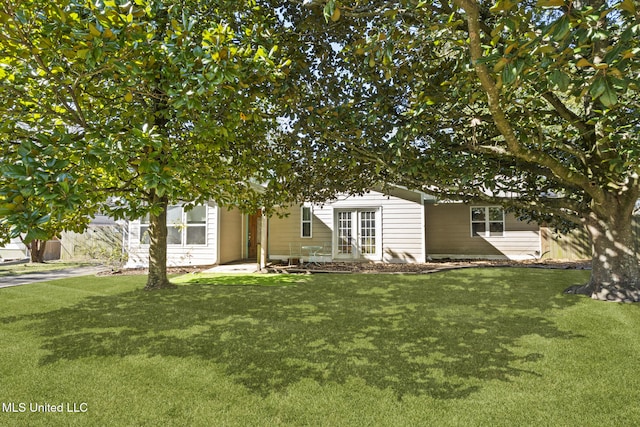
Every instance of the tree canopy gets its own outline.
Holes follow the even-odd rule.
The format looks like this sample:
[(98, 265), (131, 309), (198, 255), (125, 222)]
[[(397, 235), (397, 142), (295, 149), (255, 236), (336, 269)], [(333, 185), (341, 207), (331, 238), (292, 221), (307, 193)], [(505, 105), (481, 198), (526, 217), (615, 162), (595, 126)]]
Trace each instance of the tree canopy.
[[(0, 36), (2, 101), (3, 178), (7, 184), (0, 193), (3, 220), (17, 233), (27, 233), (27, 239), (51, 234), (52, 216), (59, 219), (78, 214), (89, 214), (100, 208), (117, 217), (151, 215), (150, 274), (148, 288), (166, 286), (166, 206), (176, 202), (196, 203), (210, 200), (243, 207), (260, 206), (274, 200), (261, 200), (250, 181), (265, 181), (272, 175), (274, 158), (262, 147), (275, 121), (265, 91), (282, 77), (287, 63), (276, 58), (277, 41), (270, 32), (271, 12), (252, 1), (184, 2), (152, 0), (83, 2), (74, 0), (2, 2), (0, 12), (4, 30)], [(57, 222), (64, 229), (69, 223)]]
[(638, 83), (640, 75), (640, 11), (634, 1), (575, 0), (499, 1), (461, 0), (430, 2), (405, 0), (361, 2), (327, 0), (292, 4), (283, 16), (301, 42), (296, 54), (309, 70), (299, 72), (306, 89), (295, 102), (301, 106), (293, 114), (298, 132), (317, 145), (332, 146), (334, 155), (344, 154), (378, 179), (433, 193), (449, 199), (501, 204), (542, 223), (584, 225), (593, 243), (592, 281), (582, 291), (601, 299), (639, 300), (640, 272), (631, 229), (631, 217), (640, 193)]

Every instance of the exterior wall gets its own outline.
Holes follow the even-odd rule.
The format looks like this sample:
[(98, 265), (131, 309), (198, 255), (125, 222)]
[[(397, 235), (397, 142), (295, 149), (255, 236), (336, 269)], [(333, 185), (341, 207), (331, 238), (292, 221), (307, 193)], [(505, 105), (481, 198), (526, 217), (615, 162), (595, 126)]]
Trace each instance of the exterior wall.
[(219, 230), (220, 234), (219, 245), (219, 256), (218, 263), (222, 264), (242, 259), (244, 258), (246, 250), (243, 245), (246, 243), (244, 230), (245, 232), (244, 224), (245, 216), (236, 208), (229, 210), (222, 207), (219, 211)]
[[(290, 244), (295, 252), (302, 246), (322, 246), (324, 254), (321, 260), (353, 261), (353, 258), (339, 258), (336, 249), (337, 240), (335, 235), (337, 210), (376, 210), (376, 239), (380, 239), (379, 252), (370, 260), (389, 262), (423, 262), (425, 258), (423, 248), (424, 244), (423, 221), (423, 208), (420, 195), (411, 191), (395, 190), (392, 196), (373, 191), (361, 196), (342, 196), (335, 200), (322, 205), (314, 205), (312, 212), (312, 238), (301, 238), (301, 210), (299, 206), (292, 206), (286, 211), (290, 214), (284, 218), (272, 217), (269, 222), (269, 258), (274, 259), (286, 259), (291, 256), (295, 258), (296, 253), (290, 254)], [(302, 257), (307, 259), (308, 253), (303, 250)]]
[[(326, 215), (331, 208), (327, 206), (324, 207), (317, 205), (312, 206), (312, 238), (303, 238), (301, 227), (301, 206), (294, 205), (285, 210), (287, 216), (283, 217), (273, 216), (269, 218), (268, 225), (268, 258), (273, 259), (285, 260), (291, 258), (308, 258), (308, 252), (302, 253), (301, 246), (325, 246), (332, 247), (332, 218), (331, 214)], [(328, 261), (329, 259), (322, 259)]]
[(29, 258), (29, 254), (28, 250), (25, 245), (21, 242), (19, 238), (13, 238), (10, 242), (0, 248), (0, 261), (20, 260)]
[(471, 236), (471, 213), (469, 205), (457, 203), (426, 205), (426, 235), (427, 255), (433, 258), (473, 258), (506, 259), (533, 259), (541, 256), (541, 247), (539, 227), (537, 224), (523, 222), (516, 219), (513, 215), (508, 213), (505, 215), (504, 236), (496, 237), (487, 237)]
[[(0, 262), (21, 260), (28, 259), (30, 256), (29, 251), (19, 238), (10, 239), (10, 242), (5, 245), (0, 247)], [(47, 241), (45, 251), (43, 256), (45, 261), (57, 260), (61, 258), (61, 242), (56, 238)]]
[[(173, 266), (202, 265), (209, 265), (218, 263), (218, 216), (220, 210), (214, 202), (208, 203), (207, 214), (207, 236), (205, 245), (168, 245), (167, 250), (167, 266)], [(128, 242), (129, 258), (126, 267), (139, 267), (148, 266), (148, 253), (149, 245), (140, 243), (140, 220), (130, 221)]]

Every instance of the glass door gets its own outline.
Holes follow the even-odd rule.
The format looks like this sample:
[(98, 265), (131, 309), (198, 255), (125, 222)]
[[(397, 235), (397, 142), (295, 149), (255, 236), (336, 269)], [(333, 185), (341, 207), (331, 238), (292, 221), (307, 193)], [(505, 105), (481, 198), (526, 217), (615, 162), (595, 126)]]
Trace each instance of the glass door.
[(352, 234), (353, 236), (353, 222), (352, 220), (353, 212), (349, 211), (339, 211), (337, 218), (337, 226), (336, 230), (337, 236), (337, 243), (336, 247), (338, 256), (342, 256), (351, 257), (354, 252)]
[(356, 209), (352, 210), (337, 210), (335, 235), (336, 237), (336, 257), (344, 259), (357, 259), (361, 258), (374, 259), (378, 259), (380, 250), (379, 229), (378, 210), (365, 210)]

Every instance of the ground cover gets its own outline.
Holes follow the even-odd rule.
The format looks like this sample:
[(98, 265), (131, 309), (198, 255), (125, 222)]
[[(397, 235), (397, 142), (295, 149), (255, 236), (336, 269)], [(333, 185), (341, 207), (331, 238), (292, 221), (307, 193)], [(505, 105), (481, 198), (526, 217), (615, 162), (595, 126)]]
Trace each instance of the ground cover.
[[(179, 287), (156, 292), (143, 292), (144, 276), (85, 277), (0, 289), (0, 425), (384, 425), (633, 425), (640, 417), (640, 371), (638, 330), (640, 315), (637, 305), (604, 303), (560, 293), (569, 285), (585, 282), (588, 271), (507, 268), (457, 270), (428, 275), (370, 274), (216, 276), (192, 273), (174, 278)], [(45, 405), (62, 405), (63, 413), (30, 410)]]

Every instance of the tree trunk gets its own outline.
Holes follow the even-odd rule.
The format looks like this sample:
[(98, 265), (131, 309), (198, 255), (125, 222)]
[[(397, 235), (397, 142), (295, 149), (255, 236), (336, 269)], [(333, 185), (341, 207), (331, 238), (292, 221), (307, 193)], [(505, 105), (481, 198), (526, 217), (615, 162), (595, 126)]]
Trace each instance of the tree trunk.
[(44, 256), (46, 248), (47, 240), (34, 240), (28, 245), (30, 253), (30, 258), (32, 263), (44, 263)]
[(149, 273), (145, 290), (152, 290), (165, 288), (174, 286), (169, 281), (167, 277), (167, 224), (166, 224), (168, 201), (166, 197), (160, 197), (153, 195), (155, 205), (159, 204), (163, 207), (161, 213), (157, 216), (152, 213), (149, 216), (149, 237), (150, 241), (149, 250)]
[(593, 213), (583, 221), (592, 243), (592, 271), (589, 283), (585, 285), (580, 293), (586, 294), (597, 300), (624, 302), (640, 302), (640, 258), (636, 248), (636, 237), (633, 232), (632, 215), (611, 206), (608, 210), (609, 216), (605, 219), (599, 218)]

